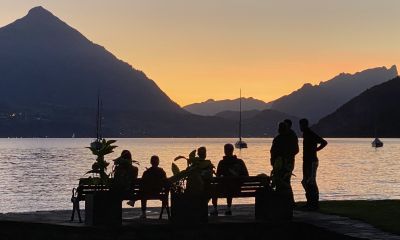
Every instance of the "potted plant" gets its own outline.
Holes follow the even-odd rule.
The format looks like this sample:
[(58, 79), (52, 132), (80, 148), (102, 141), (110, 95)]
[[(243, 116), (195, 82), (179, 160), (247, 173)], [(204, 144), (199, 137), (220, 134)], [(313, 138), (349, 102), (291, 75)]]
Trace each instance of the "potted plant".
[(86, 173), (98, 174), (100, 178), (102, 184), (107, 184), (107, 180), (109, 179), (109, 174), (107, 174), (107, 168), (109, 164), (105, 159), (105, 155), (107, 155), (114, 152), (114, 150), (117, 146), (113, 145), (111, 145), (117, 141), (115, 140), (107, 140), (103, 138), (104, 139), (97, 139), (93, 142), (90, 145), (90, 147), (86, 147), (96, 156), (96, 160), (92, 165), (92, 169)]
[(175, 163), (172, 163), (172, 167), (173, 177), (170, 178), (171, 186), (171, 218), (173, 222), (192, 223), (208, 222), (208, 198), (207, 189), (209, 184), (208, 180), (212, 177), (213, 169), (214, 167), (210, 161), (205, 159), (205, 157), (196, 156), (196, 150), (193, 150), (189, 155), (189, 157), (178, 156), (175, 160), (184, 159), (187, 161), (187, 168), (181, 171)]
[(293, 194), (292, 189), (290, 185), (290, 179), (292, 175), (293, 168), (293, 164), (290, 160), (279, 157), (274, 161), (273, 168), (271, 172), (271, 185), (263, 191), (259, 193), (256, 199), (256, 218), (262, 220), (291, 220), (293, 216)]
[(88, 148), (96, 156), (96, 160), (92, 165), (92, 169), (86, 173), (89, 174), (93, 174), (90, 178), (85, 179), (86, 183), (90, 183), (91, 185), (95, 185), (95, 189), (98, 189), (94, 193), (86, 195), (85, 202), (85, 223), (88, 225), (120, 225), (122, 218), (122, 203), (120, 199), (109, 191), (112, 180), (107, 172), (107, 168), (110, 164), (105, 160), (105, 156), (113, 152), (117, 146), (113, 145), (117, 140), (96, 139)]

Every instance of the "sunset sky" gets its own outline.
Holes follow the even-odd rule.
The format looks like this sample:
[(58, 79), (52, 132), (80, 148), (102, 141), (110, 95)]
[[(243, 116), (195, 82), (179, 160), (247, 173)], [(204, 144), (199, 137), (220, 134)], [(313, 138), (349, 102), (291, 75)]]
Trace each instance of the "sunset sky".
[(182, 106), (194, 102), (204, 101), (210, 98), (216, 99), (237, 98), (241, 87), (244, 96), (269, 101), (286, 94), (300, 87), (307, 82), (315, 84), (328, 79), (342, 72), (353, 73), (367, 68), (400, 64), (400, 33), (399, 0), (313, 0), (291, 1), (279, 0), (275, 1), (261, 0), (203, 0), (199, 1), (177, 0), (116, 0), (112, 1), (98, 0), (54, 0), (44, 1), (22, 0), (0, 0), (0, 25), (4, 26), (26, 15), (30, 8), (41, 5), (79, 31), (95, 43), (102, 45), (118, 57), (144, 72), (152, 79), (175, 101)]

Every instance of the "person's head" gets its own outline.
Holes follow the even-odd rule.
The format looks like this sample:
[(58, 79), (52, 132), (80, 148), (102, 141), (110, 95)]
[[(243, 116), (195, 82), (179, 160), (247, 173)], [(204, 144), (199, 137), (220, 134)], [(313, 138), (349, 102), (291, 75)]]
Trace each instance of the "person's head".
[(284, 123), (286, 123), (287, 126), (290, 130), (292, 126), (292, 121), (290, 119), (286, 119), (285, 118)]
[(126, 167), (132, 164), (132, 158), (131, 154), (129, 150), (123, 150), (121, 153), (120, 157), (117, 157), (119, 158), (113, 160), (116, 167), (117, 166), (122, 167)]
[(204, 147), (200, 147), (199, 149), (198, 147), (197, 153), (200, 158), (205, 159), (207, 154), (206, 153), (206, 148)]
[(309, 123), (307, 119), (304, 118), (299, 121), (300, 129), (303, 133), (304, 131), (304, 130), (308, 129), (309, 125)]
[(159, 157), (157, 155), (153, 155), (150, 160), (150, 162), (153, 168), (154, 167), (158, 167), (159, 163)]
[(280, 122), (278, 126), (278, 133), (281, 134), (286, 134), (288, 130), (288, 127), (286, 123), (284, 122)]
[(232, 144), (228, 143), (224, 145), (224, 152), (226, 156), (232, 156), (234, 151), (234, 146)]
[(121, 152), (121, 156), (120, 157), (122, 158), (131, 160), (132, 158), (132, 156), (129, 150), (124, 150)]

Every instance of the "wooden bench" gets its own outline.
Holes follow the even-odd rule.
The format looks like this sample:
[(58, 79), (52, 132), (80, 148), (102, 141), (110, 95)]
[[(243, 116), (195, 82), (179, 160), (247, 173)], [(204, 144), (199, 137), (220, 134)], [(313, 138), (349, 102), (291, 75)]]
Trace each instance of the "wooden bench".
[(273, 191), (270, 184), (270, 178), (267, 176), (252, 176), (248, 177), (228, 177), (212, 178), (209, 194), (209, 198), (225, 198), (229, 197), (234, 198), (242, 198), (255, 197), (255, 218), (259, 220), (285, 220), (283, 221), (291, 220), (293, 216), (293, 204), (291, 195), (287, 192), (281, 192)]
[(256, 203), (256, 218), (259, 213), (260, 207), (265, 201), (265, 194), (270, 188), (270, 179), (266, 176), (252, 176), (248, 177), (215, 177), (210, 179), (205, 185), (205, 195), (192, 193), (187, 194), (183, 193), (177, 193), (171, 192), (171, 206), (172, 220), (175, 222), (179, 222), (184, 223), (189, 221), (193, 222), (204, 223), (208, 221), (208, 208), (209, 200), (213, 198), (225, 198), (229, 197), (234, 198), (245, 198), (254, 197), (259, 204), (258, 206)]
[(209, 198), (225, 198), (229, 197), (236, 198), (243, 198), (256, 197), (259, 191), (268, 189), (270, 185), (270, 178), (267, 176), (250, 176), (246, 177), (216, 177), (212, 178), (211, 183), (209, 190)]
[[(99, 184), (95, 184), (96, 181), (99, 181), (99, 179), (93, 178), (83, 178), (79, 180), (79, 187), (72, 189), (72, 196), (71, 201), (73, 204), (73, 208), (71, 217), (71, 221), (75, 220), (73, 219), (76, 211), (80, 222), (82, 222), (80, 214), (80, 210), (79, 201), (85, 201), (86, 197), (90, 194), (110, 192), (110, 187), (105, 185)], [(166, 184), (159, 193), (148, 195), (150, 194), (144, 194), (141, 189), (141, 180), (139, 177), (135, 182), (131, 189), (127, 191), (120, 193), (121, 197), (121, 201), (124, 200), (136, 201), (141, 200), (160, 200), (162, 203), (159, 219), (161, 219), (165, 208), (169, 219), (170, 218), (169, 201), (169, 188)]]
[(255, 218), (260, 219), (264, 218), (269, 200), (269, 194), (272, 190), (270, 186), (270, 178), (265, 175), (263, 176), (234, 177), (217, 177), (212, 179), (210, 188), (209, 193), (209, 198), (251, 198), (251, 197), (255, 198)]

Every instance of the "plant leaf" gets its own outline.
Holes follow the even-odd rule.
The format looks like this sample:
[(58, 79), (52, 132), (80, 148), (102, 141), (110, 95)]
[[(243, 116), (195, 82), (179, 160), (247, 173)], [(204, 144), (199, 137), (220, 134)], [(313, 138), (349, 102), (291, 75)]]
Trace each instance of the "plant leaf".
[(182, 156), (178, 156), (174, 158), (174, 161), (176, 161), (180, 159), (188, 159), (186, 157)]
[(180, 172), (180, 170), (178, 166), (174, 163), (173, 162), (171, 168), (173, 175), (178, 175)]

